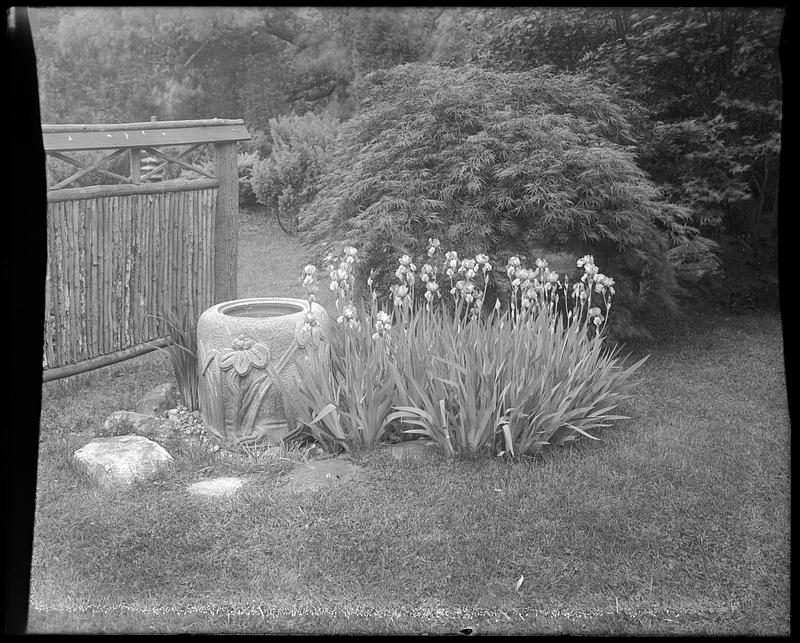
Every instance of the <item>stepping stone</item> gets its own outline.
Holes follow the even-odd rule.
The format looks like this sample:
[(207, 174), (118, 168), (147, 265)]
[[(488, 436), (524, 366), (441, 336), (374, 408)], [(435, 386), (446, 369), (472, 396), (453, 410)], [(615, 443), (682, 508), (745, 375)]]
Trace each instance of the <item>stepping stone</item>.
[(342, 482), (359, 478), (362, 470), (357, 466), (337, 458), (331, 458), (324, 460), (314, 461), (306, 465), (300, 465), (291, 470), (286, 478), (286, 482), (278, 488), (285, 491), (313, 491), (325, 487), (335, 485)]
[(201, 481), (193, 484), (188, 487), (188, 492), (195, 495), (199, 495), (211, 498), (232, 497), (243, 484), (243, 480), (236, 477), (222, 477)]

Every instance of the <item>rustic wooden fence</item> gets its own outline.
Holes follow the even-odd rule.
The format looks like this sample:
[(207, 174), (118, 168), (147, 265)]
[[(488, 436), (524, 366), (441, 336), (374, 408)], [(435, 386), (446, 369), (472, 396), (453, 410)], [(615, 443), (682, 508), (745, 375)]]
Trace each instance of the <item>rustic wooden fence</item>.
[[(75, 173), (49, 187), (47, 220), (48, 256), (45, 294), (45, 333), (43, 363), (43, 382), (69, 376), (134, 357), (164, 345), (165, 325), (156, 318), (173, 311), (180, 317), (186, 310), (195, 318), (210, 305), (236, 297), (238, 210), (237, 142), (250, 138), (242, 121), (214, 119), (197, 121), (172, 121), (101, 125), (42, 125), (45, 153), (76, 168)], [(213, 144), (214, 171), (188, 164), (186, 157), (199, 146)], [(152, 182), (168, 164), (174, 164), (200, 177)], [(69, 187), (92, 172), (115, 179), (116, 184)], [(128, 176), (101, 167), (124, 154), (129, 154)], [(87, 164), (66, 153), (87, 150), (106, 151), (105, 155)], [(189, 147), (176, 155), (164, 149), (176, 146)], [(145, 154), (151, 165), (141, 165)]]

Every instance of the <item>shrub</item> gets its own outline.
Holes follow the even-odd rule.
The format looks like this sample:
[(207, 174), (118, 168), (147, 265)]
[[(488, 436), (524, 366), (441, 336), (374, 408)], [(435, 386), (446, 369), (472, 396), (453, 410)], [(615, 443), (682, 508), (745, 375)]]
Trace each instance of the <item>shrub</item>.
[[(256, 204), (256, 198), (252, 183), (252, 177), (254, 168), (259, 159), (258, 151), (237, 153), (238, 194), (239, 206), (251, 206)], [(189, 156), (188, 162), (211, 174), (215, 173), (212, 149), (204, 149)], [(180, 167), (178, 177), (186, 179), (200, 178), (197, 173)]]
[(638, 168), (631, 144), (635, 142), (626, 116), (631, 105), (585, 76), (550, 73), (542, 69), (517, 73), (498, 73), (471, 67), (452, 69), (412, 64), (370, 74), (370, 92), (357, 116), (343, 124), (331, 155), (330, 172), (321, 179), (316, 199), (301, 211), (300, 233), (310, 249), (325, 241), (335, 247), (358, 244), (364, 260), (361, 281), (374, 269), (376, 282), (385, 286), (392, 278), (391, 256), (423, 251), (419, 239), (439, 237), (460, 254), (495, 253), (527, 254), (534, 247), (594, 255), (615, 274), (624, 311), (614, 319), (632, 335), (637, 330), (630, 316), (657, 303), (674, 310), (675, 281), (668, 254), (669, 248), (697, 234), (684, 224), (689, 212), (664, 200), (658, 188)]
[(302, 207), (313, 199), (317, 190), (317, 180), (326, 171), (331, 145), (337, 133), (337, 120), (329, 116), (309, 113), (302, 116), (292, 115), (270, 119), (270, 131), (272, 138), (272, 152), (269, 157), (254, 164), (251, 183), (258, 202), (266, 205), (288, 220), (294, 219)]
[[(310, 363), (300, 367), (298, 419), (315, 439), (330, 448), (370, 448), (386, 436), (386, 427), (397, 420), (414, 427), (406, 433), (421, 433), (435, 440), (444, 454), (464, 456), (507, 454), (512, 457), (534, 454), (547, 444), (561, 444), (586, 436), (593, 438), (589, 431), (623, 417), (611, 413), (630, 393), (635, 373), (645, 360), (624, 369), (617, 348), (607, 349), (604, 330), (614, 292), (614, 280), (600, 273), (590, 255), (577, 260), (584, 273), (572, 287), (541, 259), (529, 270), (514, 256), (505, 268), (512, 295), (504, 312), (498, 302), (487, 314), (483, 307), (491, 265), (486, 254), (462, 260), (451, 250), (441, 263), (432, 261), (439, 245), (433, 239), (426, 263), (402, 256), (392, 291), (393, 314), (378, 310), (378, 298), (373, 290), (363, 314), (352, 303), (355, 248), (348, 248), (344, 259), (328, 268), (340, 315), (332, 332), (329, 356), (311, 355)], [(441, 291), (450, 283), (454, 306), (444, 306)], [(313, 287), (315, 268), (307, 265), (304, 286)]]
[(255, 165), (259, 159), (258, 152), (247, 152), (237, 154), (238, 164), (238, 184), (239, 206), (251, 206), (256, 204), (257, 198), (252, 183), (252, 176)]

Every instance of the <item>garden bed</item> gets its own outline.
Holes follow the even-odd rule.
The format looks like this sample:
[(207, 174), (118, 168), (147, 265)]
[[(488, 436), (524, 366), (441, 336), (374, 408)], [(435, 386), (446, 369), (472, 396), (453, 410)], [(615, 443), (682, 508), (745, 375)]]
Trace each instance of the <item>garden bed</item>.
[[(178, 456), (173, 474), (131, 493), (109, 494), (87, 487), (68, 465), (68, 457), (114, 409), (129, 408), (149, 388), (172, 377), (167, 356), (157, 353), (44, 386), (30, 613), (30, 632), (166, 632), (441, 633), (471, 630), (477, 633), (600, 633), (787, 634), (789, 629), (789, 425), (779, 318), (768, 315), (708, 318), (703, 326), (677, 327), (652, 350), (634, 400), (624, 409), (632, 419), (598, 433), (602, 440), (553, 450), (533, 460), (395, 460), (387, 450), (349, 455), (363, 476), (299, 496), (277, 492), (282, 480), (303, 463), (302, 451), (285, 452), (286, 459), (190, 451)], [(229, 502), (213, 504), (186, 496), (186, 485), (217, 476), (243, 476), (249, 480)], [(277, 247), (286, 253), (286, 270), (296, 276), (303, 264), (291, 251), (292, 238), (256, 234), (256, 221), (242, 235), (261, 246), (243, 249), (242, 256), (268, 256)], [(298, 296), (288, 287), (268, 294)]]

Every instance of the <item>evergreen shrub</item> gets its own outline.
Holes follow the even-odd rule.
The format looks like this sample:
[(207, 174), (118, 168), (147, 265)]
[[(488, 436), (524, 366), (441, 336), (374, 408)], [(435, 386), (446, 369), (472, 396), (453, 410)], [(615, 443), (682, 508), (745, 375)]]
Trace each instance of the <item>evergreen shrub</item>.
[(269, 120), (272, 143), (270, 156), (254, 164), (251, 183), (258, 201), (288, 220), (296, 217), (303, 206), (313, 200), (317, 190), (317, 181), (327, 170), (330, 150), (337, 133), (338, 120), (326, 114), (309, 113), (302, 115), (289, 115)]

